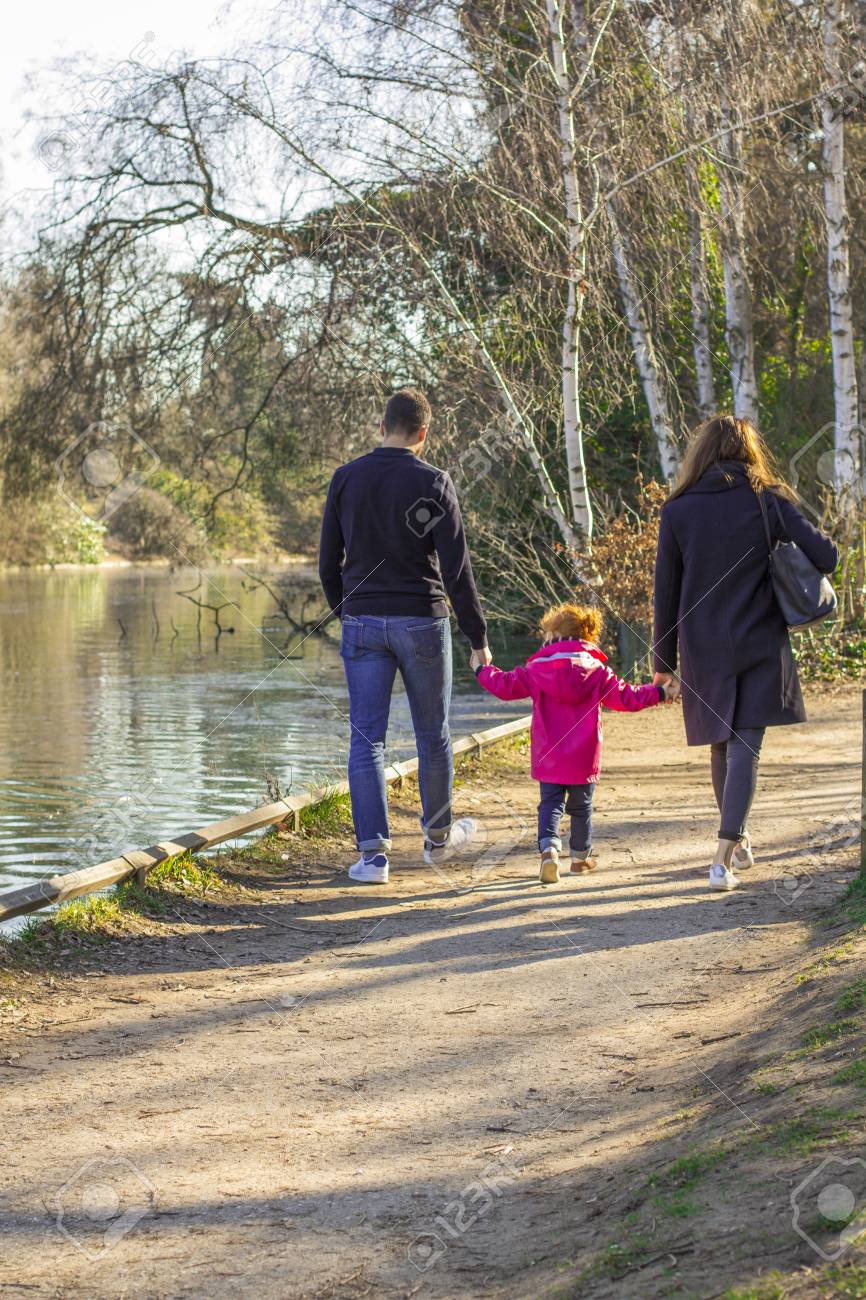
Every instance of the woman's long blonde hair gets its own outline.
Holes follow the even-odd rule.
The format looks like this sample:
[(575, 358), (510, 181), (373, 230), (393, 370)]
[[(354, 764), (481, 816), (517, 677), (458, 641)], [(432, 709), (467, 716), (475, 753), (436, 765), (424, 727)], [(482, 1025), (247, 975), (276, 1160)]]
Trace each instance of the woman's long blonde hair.
[(705, 472), (721, 461), (734, 461), (743, 464), (753, 488), (758, 492), (768, 489), (793, 501), (797, 500), (796, 493), (782, 478), (771, 453), (758, 429), (750, 421), (728, 414), (718, 414), (695, 428), (688, 445), (670, 499), (678, 497), (695, 485)]

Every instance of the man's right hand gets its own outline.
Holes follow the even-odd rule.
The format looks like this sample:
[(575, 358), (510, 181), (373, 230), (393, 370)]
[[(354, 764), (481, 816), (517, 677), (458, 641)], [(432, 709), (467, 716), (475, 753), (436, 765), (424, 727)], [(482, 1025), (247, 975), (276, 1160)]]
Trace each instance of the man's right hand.
[(486, 666), (492, 663), (493, 657), (489, 647), (486, 645), (479, 649), (473, 649), (470, 658), (470, 667), (474, 673), (479, 667)]

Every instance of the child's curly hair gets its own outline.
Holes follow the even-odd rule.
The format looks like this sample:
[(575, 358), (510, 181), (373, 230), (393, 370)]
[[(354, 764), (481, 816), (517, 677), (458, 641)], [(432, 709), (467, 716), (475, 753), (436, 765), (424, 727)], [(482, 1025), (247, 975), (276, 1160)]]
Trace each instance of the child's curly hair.
[(546, 640), (581, 640), (596, 643), (600, 635), (603, 621), (603, 613), (598, 607), (582, 606), (572, 603), (565, 603), (549, 608), (540, 621), (539, 629)]

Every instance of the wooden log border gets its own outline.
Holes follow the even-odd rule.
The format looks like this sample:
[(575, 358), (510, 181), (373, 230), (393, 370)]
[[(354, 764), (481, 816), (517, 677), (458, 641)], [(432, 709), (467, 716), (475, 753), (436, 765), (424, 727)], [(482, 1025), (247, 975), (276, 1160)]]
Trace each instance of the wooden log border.
[[(76, 871), (56, 875), (0, 892), (0, 922), (107, 888), (133, 876), (143, 883), (149, 870), (160, 863), (190, 851), (200, 851), (271, 825), (290, 820), (297, 829), (301, 810), (317, 803), (330, 791), (349, 792), (345, 781), (332, 786), (323, 787), (237, 815), (195, 831), (180, 834), (143, 850), (131, 851), (117, 858)], [(528, 729), (531, 719), (527, 716), (457, 739), (452, 746), (455, 755), (480, 751), (486, 746), (519, 734)], [(401, 783), (404, 777), (417, 771), (419, 761), (416, 757), (387, 767), (385, 775), (387, 783)]]

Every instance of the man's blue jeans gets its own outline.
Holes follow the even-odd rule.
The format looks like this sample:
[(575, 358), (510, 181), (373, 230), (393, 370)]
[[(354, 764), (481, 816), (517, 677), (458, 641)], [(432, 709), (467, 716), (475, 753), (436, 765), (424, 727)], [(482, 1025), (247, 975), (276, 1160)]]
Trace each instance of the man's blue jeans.
[(423, 829), (438, 841), (444, 839), (451, 824), (453, 761), (448, 720), (452, 681), (450, 625), (447, 618), (363, 615), (342, 617), (341, 653), (348, 684), (351, 732), (348, 771), (354, 825), (359, 849), (369, 851), (384, 851), (390, 848), (384, 754), (392, 690), (398, 669), (403, 680), (411, 712), (419, 761), (419, 781)]

